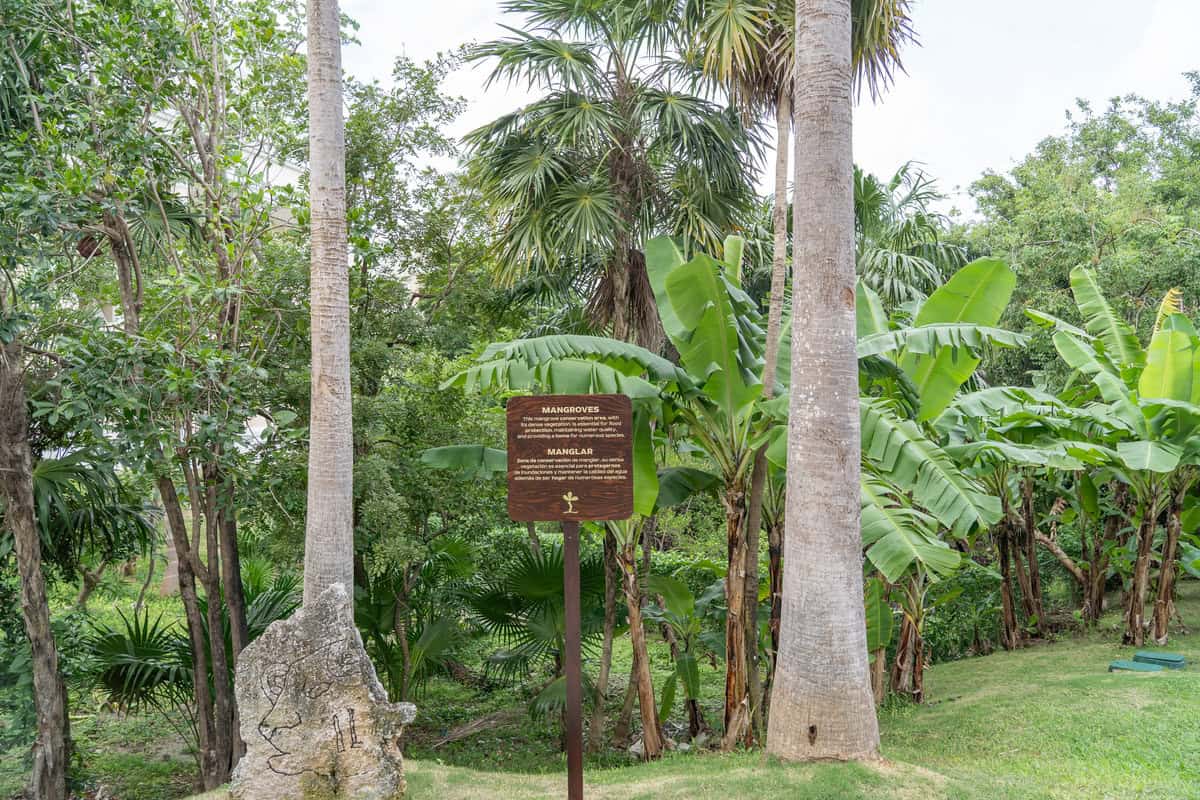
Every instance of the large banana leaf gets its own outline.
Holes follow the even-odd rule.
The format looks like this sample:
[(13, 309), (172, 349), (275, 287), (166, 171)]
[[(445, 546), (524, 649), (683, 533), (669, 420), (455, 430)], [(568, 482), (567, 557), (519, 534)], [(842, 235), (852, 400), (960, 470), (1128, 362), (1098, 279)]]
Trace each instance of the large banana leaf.
[(961, 561), (961, 555), (936, 537), (933, 518), (921, 511), (906, 504), (898, 492), (884, 482), (864, 476), (861, 486), (862, 514), (862, 537), (868, 560), (891, 582), (897, 582), (915, 562), (936, 574), (944, 577), (957, 569)]
[(1146, 432), (1145, 419), (1136, 405), (1126, 384), (1103, 362), (1091, 343), (1087, 343), (1064, 331), (1053, 334), (1053, 342), (1060, 355), (1069, 366), (1090, 377), (1099, 390), (1102, 398), (1111, 407), (1114, 417), (1130, 430), (1144, 436)]
[(867, 648), (870, 653), (887, 647), (892, 640), (894, 625), (894, 612), (888, 600), (885, 582), (877, 576), (867, 580), (865, 590), (865, 599), (867, 638)]
[(647, 273), (653, 290), (660, 319), (667, 337), (673, 342), (687, 333), (676, 314), (668, 296), (666, 286), (667, 276), (675, 269), (685, 262), (682, 252), (669, 237), (659, 236), (645, 242), (644, 251)]
[(880, 299), (876, 292), (860, 280), (856, 283), (856, 329), (857, 337), (860, 341), (866, 337), (887, 332), (889, 328), (888, 319)]
[(686, 380), (686, 375), (670, 361), (637, 345), (605, 337), (569, 334), (559, 334), (490, 344), (479, 357), (478, 362), (510, 360), (519, 361), (532, 368), (548, 362), (564, 359), (581, 359), (594, 360), (611, 367), (624, 374), (633, 376), (647, 374), (654, 380), (671, 381)]
[(1173, 329), (1168, 326), (1160, 326), (1153, 335), (1146, 357), (1146, 363), (1138, 382), (1138, 393), (1141, 398), (1153, 399), (1160, 398), (1190, 402), (1193, 394), (1193, 367), (1196, 356), (1194, 339), (1186, 331)]
[(653, 445), (653, 437), (650, 424), (651, 415), (643, 409), (635, 412), (632, 422), (634, 439), (632, 448), (633, 462), (633, 476), (634, 512), (639, 515), (648, 516), (654, 513), (659, 491), (659, 482)]
[(496, 474), (507, 472), (507, 454), (505, 450), (492, 448), (477, 444), (455, 445), (427, 449), (421, 453), (421, 462), (435, 468), (454, 470), (469, 478), (489, 478)]
[(1166, 473), (1172, 472), (1179, 464), (1183, 452), (1180, 448), (1167, 442), (1147, 441), (1118, 442), (1117, 452), (1122, 462), (1132, 470)]
[(660, 509), (679, 505), (695, 495), (713, 490), (722, 483), (719, 476), (703, 470), (689, 467), (671, 467), (660, 470), (658, 474), (659, 488), (657, 503)]
[(642, 378), (629, 375), (603, 362), (572, 358), (563, 358), (531, 367), (521, 360), (497, 359), (475, 365), (453, 376), (442, 384), (442, 388), (460, 387), (467, 391), (493, 391), (541, 389), (551, 394), (625, 394), (635, 400), (646, 400), (661, 397), (658, 387)]
[[(1015, 274), (1002, 260), (986, 258), (974, 261), (963, 267), (925, 301), (915, 319), (915, 327), (948, 323), (969, 323), (986, 326), (997, 325), (1015, 286)], [(943, 347), (932, 355), (905, 353), (899, 363), (917, 386), (920, 398), (919, 420), (924, 421), (932, 419), (942, 412), (951, 401), (961, 385), (974, 373), (980, 359), (955, 349)]]
[(1105, 298), (1093, 271), (1084, 267), (1075, 267), (1070, 274), (1070, 284), (1078, 307), (1085, 320), (1085, 328), (1102, 341), (1106, 352), (1119, 368), (1140, 367), (1144, 362), (1144, 353), (1132, 328), (1116, 314)]
[(999, 501), (986, 493), (970, 478), (964, 474), (947, 454), (934, 442), (928, 439), (917, 424), (894, 414), (886, 404), (878, 400), (864, 398), (860, 400), (863, 455), (873, 463), (887, 479), (912, 495), (913, 501), (958, 535), (965, 536), (975, 529), (988, 527), (1000, 518)]
[(745, 331), (740, 327), (729, 285), (723, 274), (723, 267), (701, 253), (687, 263), (673, 269), (666, 279), (667, 295), (685, 333), (673, 340), (685, 369), (700, 386), (701, 390), (726, 416), (738, 415), (761, 395), (761, 364)]
[(1053, 332), (1064, 331), (1084, 340), (1091, 340), (1095, 338), (1090, 333), (1055, 316), (1033, 309), (1025, 308), (1024, 312), (1032, 321), (1040, 327)]
[(947, 349), (953, 354), (965, 349), (964, 355), (978, 356), (987, 345), (1003, 347), (1017, 347), (1025, 345), (1030, 338), (1026, 335), (996, 327), (969, 323), (945, 323), (903, 328), (860, 336), (857, 345), (857, 357), (861, 358), (903, 350), (907, 354), (931, 355)]

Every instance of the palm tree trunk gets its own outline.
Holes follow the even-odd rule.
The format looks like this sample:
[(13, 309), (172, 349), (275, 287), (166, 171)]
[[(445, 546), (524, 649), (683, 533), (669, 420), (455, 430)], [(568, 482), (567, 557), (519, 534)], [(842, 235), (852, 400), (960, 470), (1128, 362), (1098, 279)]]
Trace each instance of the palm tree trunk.
[(352, 597), (353, 585), (352, 473), (353, 465), (349, 337), (348, 257), (345, 202), (345, 153), (339, 12), (337, 0), (308, 0), (308, 75), (311, 232), (311, 292), (312, 350), (311, 409), (305, 550), (304, 603), (309, 606), (331, 584), (341, 584)]
[(643, 758), (647, 760), (658, 758), (663, 750), (663, 741), (654, 693), (643, 620), (641, 612), (641, 594), (638, 582), (638, 572), (636, 560), (636, 541), (632, 540), (621, 548), (622, 583), (628, 612), (629, 633), (634, 654), (634, 667), (638, 700), (643, 726)]
[(796, 0), (795, 141), (805, 143), (796, 153), (795, 187), (806, 187), (794, 195), (793, 340), (791, 374), (785, 569), (780, 652), (772, 693), (767, 750), (784, 759), (876, 759), (879, 751), (878, 720), (869, 684), (860, 529), (860, 425), (855, 330), (855, 263), (851, 139), (851, 10), (849, 0)]
[(41, 564), (41, 542), (35, 520), (32, 473), (32, 456), (28, 439), (28, 421), (20, 341), (0, 345), (0, 498), (4, 511), (4, 521), (12, 537), (20, 581), (22, 615), (31, 650), (31, 663), (37, 733), (33, 749), (33, 765), (28, 784), (29, 796), (49, 800), (66, 800), (69, 734), (65, 685), (59, 673), (58, 655), (50, 619), (50, 611)]

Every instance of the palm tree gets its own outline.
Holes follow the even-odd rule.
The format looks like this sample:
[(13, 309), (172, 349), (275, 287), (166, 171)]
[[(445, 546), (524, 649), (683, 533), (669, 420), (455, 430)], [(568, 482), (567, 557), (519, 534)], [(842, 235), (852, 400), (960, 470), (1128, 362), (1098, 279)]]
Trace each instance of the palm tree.
[(350, 337), (347, 238), (345, 203), (345, 151), (340, 44), (340, 19), (337, 0), (308, 0), (309, 139), (311, 226), (311, 284), (312, 358), (310, 439), (308, 473), (303, 603), (311, 605), (327, 587), (339, 582), (353, 596), (352, 474), (353, 466), (349, 341)]
[(675, 0), (615, 0), (603, 3), (565, 3), (558, 0), (510, 0), (504, 8), (527, 15), (528, 29), (478, 47), (473, 58), (497, 60), (489, 81), (516, 81), (546, 91), (541, 98), (468, 134), (472, 167), (483, 192), (501, 216), (497, 246), (499, 278), (508, 285), (529, 274), (568, 272), (590, 297), (591, 318), (598, 327), (610, 325), (614, 338), (658, 348), (662, 339), (640, 242), (662, 232), (718, 252), (723, 238), (753, 201), (752, 187), (759, 144), (732, 111), (689, 91), (698, 81), (686, 64), (667, 58), (677, 34)]
[[(793, 0), (734, 0), (730, 2), (702, 2), (690, 4), (690, 23), (704, 71), (722, 84), (747, 118), (774, 111), (776, 126), (776, 161), (772, 216), (773, 248), (764, 371), (763, 395), (770, 398), (774, 394), (787, 272), (787, 176), (792, 124), (793, 77), (795, 61), (795, 8)], [(865, 84), (874, 99), (891, 83), (896, 70), (901, 68), (900, 47), (915, 39), (909, 20), (909, 0), (854, 0), (852, 7), (852, 56), (855, 82), (860, 91)], [(769, 471), (764, 448), (756, 454), (750, 491), (746, 573), (746, 636), (757, 637), (757, 591), (758, 533), (762, 517), (763, 495)], [(750, 641), (749, 687), (756, 718), (762, 707), (761, 683), (754, 655), (758, 648)], [(782, 541), (769, 542), (773, 553), (782, 548)], [(771, 585), (772, 598), (779, 594), (782, 587)], [(781, 526), (772, 530), (782, 534)]]
[(853, 66), (851, 0), (796, 0), (795, 130), (797, 143), (794, 202), (793, 340), (807, 345), (792, 348), (788, 448), (786, 533), (780, 651), (773, 683), (767, 750), (784, 759), (872, 759), (878, 757), (878, 723), (869, 682), (860, 531), (860, 443), (856, 333), (851, 126)]
[(909, 301), (922, 299), (943, 283), (945, 276), (966, 261), (963, 247), (941, 240), (941, 234), (947, 226), (947, 217), (931, 209), (931, 205), (944, 197), (937, 191), (934, 181), (909, 161), (901, 166), (886, 183), (856, 167), (854, 174), (854, 199), (857, 269), (864, 283), (880, 295), (887, 307), (892, 308)]

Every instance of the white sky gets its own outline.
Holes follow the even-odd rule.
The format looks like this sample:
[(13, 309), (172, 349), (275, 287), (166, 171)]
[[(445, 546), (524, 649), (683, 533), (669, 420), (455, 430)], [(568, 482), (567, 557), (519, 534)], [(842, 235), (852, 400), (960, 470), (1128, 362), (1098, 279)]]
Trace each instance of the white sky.
[[(967, 185), (985, 169), (1007, 170), (1045, 136), (1060, 132), (1077, 96), (1100, 108), (1112, 97), (1132, 92), (1158, 99), (1181, 99), (1188, 91), (1182, 72), (1200, 68), (1200, 51), (1195, 47), (1200, 26), (1200, 0), (914, 0), (913, 22), (923, 44), (904, 53), (907, 71), (879, 106), (866, 101), (855, 111), (855, 161), (872, 173), (888, 176), (903, 160), (920, 160), (947, 193)], [(344, 52), (345, 69), (357, 77), (388, 81), (392, 60), (401, 53), (419, 61), (467, 42), (507, 36), (500, 23), (519, 26), (521, 20), (501, 14), (499, 0), (342, 0), (343, 11), (360, 22), (360, 44)], [(501, 85), (483, 89), (487, 68), (482, 64), (458, 71), (447, 81), (447, 92), (468, 98), (469, 109), (450, 131), (457, 136), (517, 106), (531, 96)], [(765, 194), (771, 178), (768, 174), (759, 182)]]

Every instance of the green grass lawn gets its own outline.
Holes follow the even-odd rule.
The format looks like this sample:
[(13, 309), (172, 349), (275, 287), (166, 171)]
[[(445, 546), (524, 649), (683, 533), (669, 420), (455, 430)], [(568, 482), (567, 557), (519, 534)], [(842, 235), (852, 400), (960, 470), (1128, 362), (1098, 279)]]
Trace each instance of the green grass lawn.
[[(1186, 654), (1190, 665), (1186, 671), (1143, 674), (1106, 672), (1109, 660), (1132, 656), (1132, 648), (1119, 647), (1119, 620), (1110, 616), (1095, 632), (1057, 642), (934, 666), (927, 678), (928, 703), (922, 706), (893, 704), (881, 711), (884, 762), (873, 765), (847, 764), (785, 765), (757, 753), (675, 753), (654, 764), (614, 764), (613, 756), (588, 763), (587, 792), (590, 798), (731, 798), (756, 797), (852, 800), (860, 798), (907, 800), (1098, 800), (1173, 799), (1200, 798), (1200, 634), (1174, 635), (1168, 651)], [(418, 743), (407, 763), (411, 797), (446, 800), (559, 798), (564, 792), (563, 759), (546, 743), (543, 751), (531, 752), (528, 741), (538, 739), (527, 720), (516, 716), (511, 724), (449, 747), (444, 755)], [(1182, 609), (1185, 620), (1200, 621), (1200, 583), (1183, 585)], [(413, 730), (419, 743), (436, 714)], [(487, 768), (462, 766), (473, 759)], [(427, 703), (442, 693), (432, 688)]]
[[(801, 797), (806, 798), (1013, 798), (1121, 798), (1200, 798), (1200, 635), (1174, 636), (1169, 650), (1187, 655), (1189, 670), (1151, 674), (1107, 673), (1108, 661), (1133, 654), (1131, 648), (1118, 647), (1119, 633), (1111, 627), (1076, 639), (935, 666), (928, 677), (929, 702), (925, 706), (891, 705), (880, 714), (885, 763), (873, 766), (847, 765), (790, 766), (772, 762), (759, 753), (674, 755), (656, 764), (591, 770), (587, 777), (589, 796), (607, 798)], [(562, 777), (483, 772), (416, 759), (408, 761), (412, 798), (547, 798), (561, 796)], [(1188, 584), (1184, 618), (1200, 620), (1200, 584)]]
[[(784, 765), (768, 759), (761, 753), (673, 753), (654, 765), (634, 763), (618, 751), (590, 759), (586, 769), (589, 798), (894, 798), (901, 800), (1062, 798), (1083, 800), (1153, 798), (1200, 798), (1200, 633), (1174, 634), (1168, 650), (1188, 656), (1188, 670), (1153, 674), (1107, 673), (1109, 660), (1132, 656), (1132, 649), (1119, 646), (1119, 620), (1111, 615), (1095, 632), (1025, 649), (938, 665), (929, 670), (926, 705), (890, 704), (881, 711), (884, 762), (877, 764)], [(564, 762), (550, 725), (530, 723), (520, 688), (480, 692), (448, 682), (434, 682), (419, 701), (420, 721), (410, 729), (405, 751), (412, 799), (555, 798), (563, 796)], [(81, 766), (90, 779), (108, 786), (118, 800), (164, 800), (185, 794), (192, 767), (185, 755), (157, 741), (171, 732), (147, 718), (123, 721), (99, 716), (78, 722), (76, 733), (85, 744)], [(457, 724), (502, 711), (500, 726), (439, 748), (433, 744)], [(1182, 613), (1191, 624), (1200, 621), (1200, 583), (1189, 581), (1182, 585)], [(711, 667), (705, 671), (706, 712), (713, 721), (719, 718), (720, 671)], [(628, 649), (617, 650), (614, 676), (628, 669)], [(666, 671), (666, 655), (655, 653), (656, 672)]]

